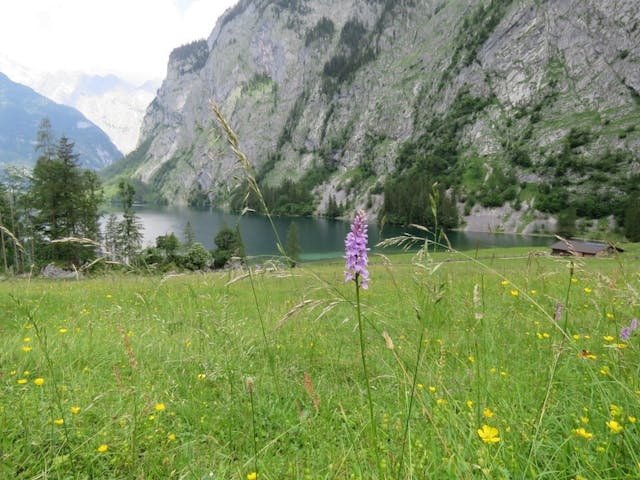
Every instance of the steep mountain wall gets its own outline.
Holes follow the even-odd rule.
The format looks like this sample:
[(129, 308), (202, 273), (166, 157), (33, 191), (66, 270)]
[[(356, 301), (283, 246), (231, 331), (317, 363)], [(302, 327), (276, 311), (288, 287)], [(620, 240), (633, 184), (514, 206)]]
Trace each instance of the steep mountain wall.
[[(313, 211), (323, 214), (335, 203), (349, 210), (360, 206), (394, 221), (413, 221), (393, 206), (408, 202), (398, 192), (417, 188), (409, 179), (422, 181), (414, 195), (424, 203), (431, 183), (437, 180), (474, 228), (516, 230), (550, 227), (562, 204), (576, 204), (578, 217), (599, 218), (616, 213), (623, 205), (598, 210), (596, 205), (609, 196), (630, 195), (628, 186), (639, 167), (640, 127), (640, 3), (628, 0), (497, 0), (481, 2), (469, 0), (242, 0), (221, 18), (208, 39), (174, 50), (169, 61), (168, 75), (146, 114), (139, 148), (115, 172), (130, 174), (157, 188), (170, 203), (185, 203), (207, 199), (218, 205), (227, 204), (238, 181), (234, 173), (235, 161), (214, 121), (208, 101), (213, 98), (230, 121), (264, 185), (276, 188), (285, 180), (312, 192)], [(488, 224), (473, 224), (472, 216), (490, 215)]]

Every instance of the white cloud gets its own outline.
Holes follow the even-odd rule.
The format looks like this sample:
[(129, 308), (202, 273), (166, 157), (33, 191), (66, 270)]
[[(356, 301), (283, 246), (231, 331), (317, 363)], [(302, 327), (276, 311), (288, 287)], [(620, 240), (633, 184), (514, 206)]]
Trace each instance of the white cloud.
[(31, 68), (47, 71), (74, 70), (90, 73), (114, 73), (136, 81), (164, 78), (169, 54), (173, 48), (200, 38), (207, 38), (213, 28), (218, 17), (238, 0), (2, 0), (0, 7), (0, 52), (16, 62)]

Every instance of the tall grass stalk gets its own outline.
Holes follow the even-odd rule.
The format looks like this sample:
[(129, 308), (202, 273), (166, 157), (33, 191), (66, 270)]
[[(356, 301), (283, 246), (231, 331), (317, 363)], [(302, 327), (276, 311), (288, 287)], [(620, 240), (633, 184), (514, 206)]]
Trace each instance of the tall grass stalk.
[(282, 243), (263, 195), (260, 189), (256, 179), (253, 166), (247, 157), (240, 148), (238, 138), (236, 134), (224, 116), (214, 100), (210, 100), (210, 105), (220, 125), (224, 131), (227, 140), (232, 150), (238, 161), (240, 168), (244, 173), (245, 180), (248, 182), (249, 189), (255, 193), (264, 212), (267, 217), (275, 237), (278, 250), (284, 258), (287, 256)]
[[(267, 217), (275, 237), (277, 249), (286, 260), (287, 255), (285, 251), (282, 243), (263, 195), (255, 177), (254, 169), (248, 158), (240, 148), (238, 138), (235, 132), (230, 125), (213, 99), (210, 99), (210, 106), (220, 125), (225, 133), (226, 138), (238, 162), (240, 168), (243, 173), (249, 187), (257, 196), (264, 213)], [(267, 338), (265, 324), (256, 291), (253, 272), (250, 265), (248, 271), (253, 295), (262, 333), (262, 338), (272, 373), (277, 385), (279, 385), (278, 376), (276, 368), (274, 354)]]
[[(409, 435), (411, 414), (415, 396), (416, 396), (416, 389), (419, 367), (422, 360), (422, 356), (425, 332), (425, 328), (421, 328), (415, 365), (413, 371), (413, 375), (407, 411), (404, 428), (404, 432), (402, 437), (401, 450), (398, 471), (398, 478), (402, 476), (404, 460), (404, 453)], [(411, 477), (411, 472), (413, 471), (413, 467), (410, 463), (409, 468), (409, 477)], [(418, 322), (422, 324), (419, 312), (415, 312), (418, 318)]]
[(254, 378), (248, 378), (246, 382), (247, 390), (250, 398), (250, 402), (252, 425), (252, 438), (253, 454), (254, 472), (257, 478), (258, 474), (258, 457), (257, 434), (255, 413), (254, 392)]

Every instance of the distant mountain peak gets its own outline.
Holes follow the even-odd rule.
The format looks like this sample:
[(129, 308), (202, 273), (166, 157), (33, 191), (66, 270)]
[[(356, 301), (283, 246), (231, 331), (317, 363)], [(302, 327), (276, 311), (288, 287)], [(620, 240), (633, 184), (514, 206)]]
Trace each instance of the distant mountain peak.
[(31, 166), (35, 163), (37, 156), (34, 146), (39, 125), (42, 119), (46, 117), (51, 121), (53, 131), (56, 137), (64, 135), (74, 142), (76, 152), (80, 155), (79, 162), (83, 167), (99, 170), (119, 159), (122, 155), (104, 132), (81, 113), (72, 107), (59, 104), (39, 94), (29, 87), (13, 81), (5, 73), (0, 73), (0, 164), (5, 165), (9, 164)]
[(4, 72), (14, 81), (30, 87), (39, 93), (59, 103), (73, 107), (80, 111), (106, 133), (122, 152), (128, 153), (137, 146), (140, 128), (146, 110), (153, 99), (160, 84), (159, 81), (150, 80), (139, 86), (133, 84), (113, 74), (95, 75), (78, 72), (43, 72), (23, 66), (5, 56), (0, 55), (0, 71)]

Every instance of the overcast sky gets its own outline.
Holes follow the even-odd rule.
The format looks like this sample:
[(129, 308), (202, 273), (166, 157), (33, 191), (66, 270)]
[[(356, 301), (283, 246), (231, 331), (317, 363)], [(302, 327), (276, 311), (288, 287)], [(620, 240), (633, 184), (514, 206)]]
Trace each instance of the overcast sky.
[(194, 40), (208, 37), (220, 15), (239, 0), (0, 0), (0, 53), (17, 63), (36, 70), (45, 71), (71, 70), (94, 74), (112, 73), (134, 82), (165, 78), (168, 55), (174, 48)]

